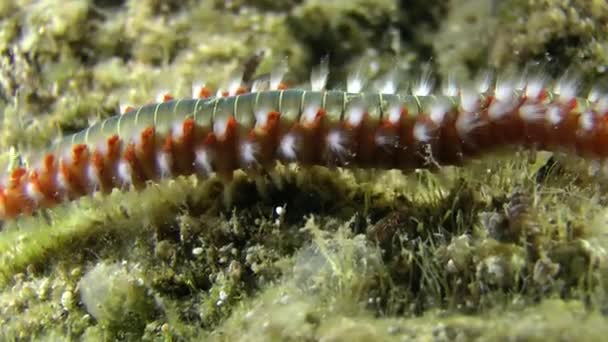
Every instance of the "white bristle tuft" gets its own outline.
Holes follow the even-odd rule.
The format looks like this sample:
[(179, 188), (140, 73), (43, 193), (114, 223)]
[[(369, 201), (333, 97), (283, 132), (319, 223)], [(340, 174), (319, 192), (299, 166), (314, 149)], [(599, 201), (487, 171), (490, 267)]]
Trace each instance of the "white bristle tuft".
[(416, 122), (416, 123), (413, 128), (413, 135), (416, 140), (420, 142), (427, 142), (431, 140), (430, 131), (430, 129), (426, 123), (420, 122)]
[(429, 67), (424, 67), (422, 72), (418, 80), (414, 85), (412, 89), (412, 94), (416, 96), (426, 96), (430, 95), (433, 91), (434, 87), (434, 79)]
[(429, 116), (432, 121), (437, 125), (441, 125), (445, 117), (450, 109), (450, 104), (445, 101), (438, 100), (430, 106), (429, 111)]
[(455, 126), (457, 131), (459, 135), (462, 140), (466, 140), (467, 137), (470, 132), (484, 124), (479, 120), (478, 114), (470, 112), (464, 112), (459, 115), (456, 121)]
[(519, 109), (519, 114), (522, 119), (529, 122), (535, 121), (543, 119), (544, 115), (543, 106), (536, 104), (523, 104)]
[(157, 103), (166, 102), (170, 101), (173, 97), (168, 90), (161, 90), (157, 92), (157, 94), (155, 100)]
[(228, 96), (232, 96), (236, 95), (239, 89), (241, 88), (243, 80), (243, 76), (244, 72), (242, 68), (240, 67), (236, 69), (230, 74), (226, 89)]
[(44, 198), (44, 194), (40, 191), (39, 187), (33, 182), (29, 181), (26, 185), (24, 191), (25, 189), (25, 195), (36, 204), (40, 203)]
[(543, 77), (535, 77), (528, 80), (525, 87), (525, 95), (527, 98), (534, 99), (540, 99), (546, 84), (546, 79)]
[(604, 115), (608, 114), (608, 96), (604, 95), (597, 100), (595, 107), (595, 109), (600, 115)]
[(319, 105), (314, 103), (309, 103), (304, 109), (301, 116), (301, 120), (306, 123), (313, 123), (317, 117), (320, 107)]
[(552, 105), (547, 108), (545, 115), (545, 119), (552, 125), (558, 125), (563, 119), (563, 118), (560, 107), (555, 105)]
[(496, 100), (504, 102), (508, 102), (512, 101), (515, 95), (515, 85), (514, 81), (510, 79), (502, 80), (497, 81), (494, 92), (494, 96)]
[(329, 132), (326, 139), (327, 145), (329, 149), (332, 153), (340, 158), (344, 157), (347, 151), (346, 146), (347, 142), (347, 138), (345, 133), (341, 131), (336, 129)]
[(183, 121), (175, 121), (171, 127), (171, 129), (168, 133), (173, 141), (179, 141), (182, 139), (184, 131), (183, 130)]
[(260, 151), (259, 147), (256, 143), (248, 141), (244, 141), (240, 146), (240, 157), (243, 164), (250, 167), (259, 164), (258, 160), (258, 156)]
[(91, 188), (95, 191), (99, 190), (99, 189), (101, 182), (100, 175), (98, 170), (93, 163), (88, 163), (85, 173), (86, 178), (89, 183)]
[(488, 71), (483, 72), (480, 77), (478, 77), (475, 83), (477, 91), (482, 94), (486, 94), (491, 89), (493, 81), (494, 76), (492, 72), (488, 70)]
[(172, 159), (170, 154), (166, 152), (162, 151), (158, 151), (160, 152), (157, 152), (156, 163), (161, 178), (166, 178), (171, 177), (172, 174), (171, 169)]
[(327, 82), (329, 71), (329, 62), (327, 57), (322, 59), (319, 65), (312, 70), (310, 78), (311, 87), (312, 91), (321, 91), (325, 89)]
[(357, 68), (347, 76), (347, 92), (350, 93), (358, 93), (362, 91), (365, 81), (362, 74), (361, 67), (360, 65), (358, 68)]
[(594, 115), (592, 112), (586, 112), (582, 114), (579, 117), (578, 123), (580, 128), (585, 131), (591, 131), (594, 127), (595, 124)]
[(202, 92), (202, 91), (206, 86), (205, 82), (201, 81), (196, 81), (192, 83), (191, 91), (192, 89), (192, 98), (194, 99), (199, 99)]
[(493, 120), (498, 120), (504, 117), (509, 114), (514, 110), (517, 105), (517, 101), (514, 99), (507, 101), (493, 101), (489, 107), (488, 112), (488, 116)]
[(383, 132), (378, 132), (375, 136), (374, 140), (376, 145), (380, 147), (388, 148), (389, 147), (397, 147), (399, 139), (398, 138), (395, 134)]
[(223, 118), (219, 119), (217, 119), (213, 124), (213, 131), (216, 136), (221, 138), (224, 137), (227, 129), (227, 120)]
[(119, 106), (119, 114), (124, 114), (128, 112), (133, 110), (134, 108), (134, 106), (130, 104), (126, 103), (120, 103)]
[(360, 125), (363, 120), (366, 111), (365, 107), (361, 104), (360, 103), (356, 103), (351, 105), (350, 105), (346, 112), (348, 122), (351, 126), (355, 126), (356, 127)]
[(381, 78), (376, 84), (377, 91), (382, 94), (396, 94), (398, 85), (397, 78), (397, 71), (391, 71)]
[(286, 134), (281, 140), (279, 147), (279, 152), (282, 157), (288, 160), (293, 161), (297, 159), (297, 141), (296, 137), (292, 134)]
[(563, 103), (569, 102), (576, 98), (578, 90), (579, 84), (578, 79), (574, 78), (575, 77), (563, 76), (557, 83), (554, 89), (554, 92), (559, 95), (559, 101)]
[(120, 160), (118, 163), (118, 177), (121, 181), (123, 185), (127, 186), (132, 184), (133, 180), (133, 171), (131, 166), (130, 163), (124, 160)]
[(282, 59), (272, 70), (270, 74), (270, 79), (269, 83), (271, 91), (272, 90), (279, 90), (285, 75), (288, 71), (288, 66), (287, 61), (286, 59)]
[(388, 109), (388, 119), (390, 123), (394, 125), (399, 123), (401, 120), (402, 110), (400, 105), (398, 104), (392, 104)]
[(480, 103), (479, 95), (476, 91), (469, 89), (462, 89), (460, 94), (461, 100), (460, 104), (464, 112), (476, 112), (479, 108)]
[(252, 82), (251, 88), (251, 92), (253, 93), (258, 92), (265, 91), (270, 89), (270, 85), (268, 80), (266, 79), (256, 79), (256, 80)]
[(442, 90), (443, 95), (451, 97), (455, 97), (458, 96), (460, 91), (458, 84), (453, 75), (448, 75), (447, 82), (443, 85)]
[(266, 108), (262, 107), (257, 109), (256, 109), (254, 113), (255, 119), (256, 119), (255, 124), (256, 127), (264, 127), (267, 125), (268, 121), (268, 116), (269, 110)]
[(194, 162), (196, 169), (200, 172), (205, 175), (209, 175), (213, 172), (213, 168), (212, 164), (213, 160), (213, 152), (207, 148), (203, 147), (196, 150), (195, 155), (195, 162)]
[(589, 92), (587, 96), (587, 100), (592, 103), (594, 103), (598, 102), (601, 98), (605, 96), (604, 92), (597, 86), (594, 86)]

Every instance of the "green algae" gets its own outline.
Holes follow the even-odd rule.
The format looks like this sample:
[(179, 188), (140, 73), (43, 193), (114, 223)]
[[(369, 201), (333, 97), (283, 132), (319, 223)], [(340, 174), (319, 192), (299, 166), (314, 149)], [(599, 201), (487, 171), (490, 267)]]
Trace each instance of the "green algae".
[[(0, 322), (4, 339), (167, 340), (213, 339), (220, 340), (326, 340), (579, 339), (597, 339), (604, 335), (607, 286), (605, 183), (586, 174), (588, 163), (518, 152), (474, 162), (462, 168), (444, 168), (437, 173), (422, 171), (407, 175), (396, 172), (280, 168), (265, 177), (249, 178), (240, 173), (230, 185), (188, 177), (150, 186), (142, 192), (129, 191), (83, 199), (4, 226), (0, 238)], [(158, 89), (173, 89), (178, 96), (188, 96), (191, 81), (201, 78), (215, 86), (235, 67), (262, 48), (267, 51), (259, 72), (267, 72), (275, 59), (288, 57), (294, 83), (306, 82), (306, 73), (321, 55), (329, 53), (337, 79), (358, 64), (377, 61), (373, 75), (394, 67), (407, 70), (427, 60), (443, 76), (451, 72), (469, 75), (487, 66), (521, 65), (550, 51), (561, 71), (583, 55), (581, 71), (590, 78), (603, 74), (606, 12), (601, 1), (586, 9), (577, 0), (569, 10), (559, 1), (501, 1), (496, 8), (474, 1), (430, 5), (418, 0), (407, 7), (400, 1), (321, 2), (317, 1), (185, 1), (42, 1), (14, 4), (0, 1), (0, 78), (3, 121), (0, 146), (34, 151), (61, 134), (84, 128), (89, 123), (112, 114), (119, 101), (146, 103)]]

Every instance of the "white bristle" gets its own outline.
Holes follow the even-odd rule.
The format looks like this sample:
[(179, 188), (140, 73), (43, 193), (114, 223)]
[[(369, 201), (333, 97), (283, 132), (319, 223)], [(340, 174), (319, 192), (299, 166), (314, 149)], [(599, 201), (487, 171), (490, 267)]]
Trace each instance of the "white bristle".
[(535, 104), (523, 104), (519, 109), (519, 113), (521, 118), (526, 121), (530, 122), (532, 121), (536, 121), (542, 119), (544, 115), (543, 106)]
[(429, 115), (431, 119), (435, 124), (440, 125), (443, 121), (446, 115), (450, 109), (450, 104), (445, 101), (436, 101), (436, 102), (432, 104), (429, 110)]
[(366, 110), (362, 104), (358, 103), (354, 104), (352, 104), (347, 110), (347, 119), (349, 124), (356, 127), (360, 125), (363, 120)]
[(376, 145), (382, 147), (396, 147), (398, 142), (398, 138), (395, 134), (383, 132), (378, 132), (375, 136), (374, 140)]
[(575, 99), (578, 91), (578, 80), (575, 78), (564, 76), (557, 83), (555, 87), (554, 92), (559, 95), (559, 102), (565, 103)]
[(279, 152), (282, 157), (288, 160), (296, 160), (297, 156), (296, 150), (297, 144), (296, 137), (292, 134), (286, 134), (281, 140), (279, 147)]
[(358, 93), (362, 91), (365, 81), (362, 74), (361, 68), (360, 66), (357, 68), (347, 76), (347, 92), (350, 93)]
[(250, 166), (257, 165), (258, 163), (259, 146), (255, 142), (245, 141), (240, 146), (240, 157), (243, 164)]
[(325, 89), (329, 72), (328, 58), (323, 58), (318, 66), (313, 69), (311, 73), (310, 79), (311, 87), (312, 91), (321, 91)]
[(206, 86), (205, 82), (201, 81), (196, 81), (192, 83), (192, 98), (195, 99), (199, 98), (200, 94), (202, 90)]
[(85, 173), (88, 182), (90, 183), (90, 187), (96, 191), (99, 190), (100, 184), (101, 184), (101, 180), (99, 171), (96, 166), (92, 163), (88, 163), (87, 167), (86, 168), (86, 175)]
[(166, 178), (170, 177), (172, 173), (171, 170), (172, 159), (170, 154), (166, 152), (162, 151), (158, 151), (160, 152), (157, 152), (156, 162), (158, 170), (160, 174), (161, 178)]
[(229, 80), (226, 89), (228, 93), (228, 96), (234, 96), (242, 85), (243, 79), (243, 75), (244, 73), (242, 68), (238, 68), (232, 72), (229, 78)]
[(493, 79), (493, 73), (490, 71), (486, 71), (481, 74), (481, 76), (475, 81), (477, 91), (482, 94), (483, 94), (487, 93), (490, 89), (492, 85)]
[(594, 127), (595, 122), (594, 118), (594, 114), (591, 112), (586, 112), (582, 114), (579, 117), (578, 123), (581, 129), (585, 131), (591, 131)]
[(493, 101), (489, 107), (488, 111), (488, 115), (492, 120), (496, 120), (500, 119), (509, 114), (514, 110), (517, 105), (517, 101), (513, 99), (509, 101)]
[(44, 194), (40, 191), (39, 187), (34, 184), (32, 181), (26, 183), (25, 190), (25, 195), (36, 204), (40, 203), (44, 198)]
[(376, 87), (379, 93), (384, 94), (394, 94), (397, 92), (397, 88), (398, 84), (397, 82), (396, 71), (391, 71), (380, 79), (376, 84)]
[(509, 79), (503, 80), (498, 81), (495, 87), (494, 94), (495, 99), (499, 101), (505, 102), (512, 101), (515, 94), (515, 85), (513, 80)]
[(195, 166), (199, 172), (203, 173), (205, 175), (210, 175), (213, 171), (212, 163), (213, 159), (213, 152), (207, 148), (203, 147), (196, 150), (195, 155)]
[(304, 109), (301, 116), (301, 120), (306, 123), (313, 123), (315, 120), (319, 111), (320, 107), (319, 105), (314, 103), (309, 103)]
[(394, 125), (399, 123), (401, 121), (401, 117), (402, 111), (401, 106), (398, 104), (392, 104), (388, 109), (388, 119), (390, 123)]
[(464, 112), (459, 115), (456, 121), (455, 126), (458, 133), (461, 139), (465, 140), (468, 134), (475, 129), (483, 124), (479, 119), (477, 114), (469, 112)]
[(124, 114), (128, 111), (126, 110), (130, 110), (135, 107), (134, 106), (130, 104), (126, 103), (120, 103), (119, 106), (119, 114)]
[(545, 79), (541, 77), (536, 77), (527, 81), (525, 88), (525, 96), (528, 98), (535, 99), (539, 99), (542, 93), (546, 83)]
[(254, 112), (255, 120), (256, 118), (255, 125), (257, 127), (264, 127), (267, 125), (268, 121), (268, 117), (269, 111), (267, 108), (262, 107), (257, 109)]
[(330, 151), (335, 155), (339, 157), (345, 156), (346, 150), (347, 139), (345, 133), (339, 130), (333, 130), (328, 133), (326, 140), (327, 144)]
[(604, 115), (608, 114), (608, 96), (605, 95), (598, 99), (596, 104), (595, 109), (599, 114)]
[(287, 61), (286, 59), (282, 59), (272, 70), (270, 74), (270, 78), (269, 83), (271, 91), (272, 90), (278, 90), (282, 82), (284, 77), (288, 70), (288, 66)]
[(270, 88), (269, 81), (266, 79), (257, 79), (252, 82), (251, 88), (251, 92), (254, 93), (269, 90)]
[(588, 101), (592, 103), (595, 103), (599, 101), (603, 96), (603, 92), (596, 86), (594, 86), (589, 92), (587, 98)]
[(421, 122), (416, 122), (416, 123), (413, 128), (413, 135), (416, 140), (420, 142), (427, 142), (431, 139), (429, 127), (425, 123)]
[(443, 95), (451, 97), (455, 97), (459, 95), (460, 90), (458, 84), (452, 75), (448, 75), (447, 81), (442, 88), (442, 91)]
[(562, 120), (563, 118), (560, 107), (555, 105), (552, 105), (547, 108), (547, 110), (545, 114), (545, 118), (550, 124), (555, 125), (559, 124)]
[(479, 96), (477, 92), (473, 90), (467, 89), (461, 89), (461, 100), (460, 104), (464, 112), (476, 112), (479, 107)]
[(425, 67), (417, 82), (414, 85), (412, 89), (412, 94), (416, 96), (427, 96), (431, 94), (433, 90), (434, 86), (434, 79), (428, 67)]
[(118, 177), (124, 185), (129, 185), (132, 183), (133, 177), (133, 171), (131, 166), (130, 163), (124, 160), (120, 160), (118, 163)]
[(213, 124), (213, 131), (216, 136), (222, 138), (224, 137), (227, 129), (227, 123), (226, 119), (222, 118), (223, 119), (217, 119)]
[(183, 131), (184, 125), (183, 121), (178, 120), (173, 123), (173, 124), (170, 131), (168, 133), (173, 141), (180, 141), (183, 137), (184, 129)]
[(168, 90), (164, 89), (159, 91), (158, 90), (155, 100), (157, 103), (166, 102), (168, 98), (171, 98), (172, 96)]

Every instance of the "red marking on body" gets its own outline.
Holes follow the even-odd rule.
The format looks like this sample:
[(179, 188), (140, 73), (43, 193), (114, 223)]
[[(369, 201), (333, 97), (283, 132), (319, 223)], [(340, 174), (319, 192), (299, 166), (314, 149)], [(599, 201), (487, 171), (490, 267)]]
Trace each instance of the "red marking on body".
[(85, 144), (76, 144), (72, 149), (72, 166), (78, 168), (82, 167), (82, 165), (86, 160), (88, 149), (87, 145)]
[(214, 133), (210, 132), (212, 133), (208, 133), (204, 139), (203, 142), (204, 145), (213, 145), (216, 143), (217, 139)]
[(134, 110), (135, 110), (135, 107), (128, 105), (124, 107), (121, 114), (125, 114)]
[(174, 98), (171, 94), (167, 93), (163, 94), (162, 95), (162, 102), (168, 102), (173, 100)]
[(115, 134), (113, 135), (107, 139), (107, 156), (108, 160), (112, 161), (116, 160), (119, 156), (120, 150), (120, 140), (119, 135)]
[(201, 88), (198, 93), (198, 98), (206, 99), (207, 98), (211, 97), (212, 94), (210, 89), (206, 87), (201, 87)]
[(140, 136), (141, 140), (141, 147), (142, 151), (148, 151), (154, 148), (154, 137), (155, 131), (154, 127), (146, 127), (142, 132)]
[(248, 92), (248, 89), (242, 86), (239, 86), (236, 91), (235, 94), (236, 95), (240, 95), (244, 94)]
[(10, 175), (8, 189), (12, 189), (20, 187), (22, 184), (23, 177), (27, 174), (27, 170), (25, 168), (19, 167), (14, 169), (13, 169)]
[(55, 169), (54, 168), (55, 160), (54, 155), (50, 154), (46, 154), (43, 160), (44, 171), (46, 172), (50, 172)]

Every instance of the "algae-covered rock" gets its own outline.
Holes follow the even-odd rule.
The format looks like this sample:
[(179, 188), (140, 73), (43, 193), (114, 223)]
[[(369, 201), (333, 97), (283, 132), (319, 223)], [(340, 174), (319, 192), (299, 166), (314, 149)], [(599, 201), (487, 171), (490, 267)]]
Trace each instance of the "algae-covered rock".
[(150, 293), (137, 269), (126, 264), (117, 263), (111, 264), (99, 263), (85, 274), (79, 282), (81, 300), (88, 313), (103, 327), (114, 333), (121, 334), (132, 334), (132, 336), (140, 336), (143, 332), (146, 322), (155, 316), (156, 307)]

